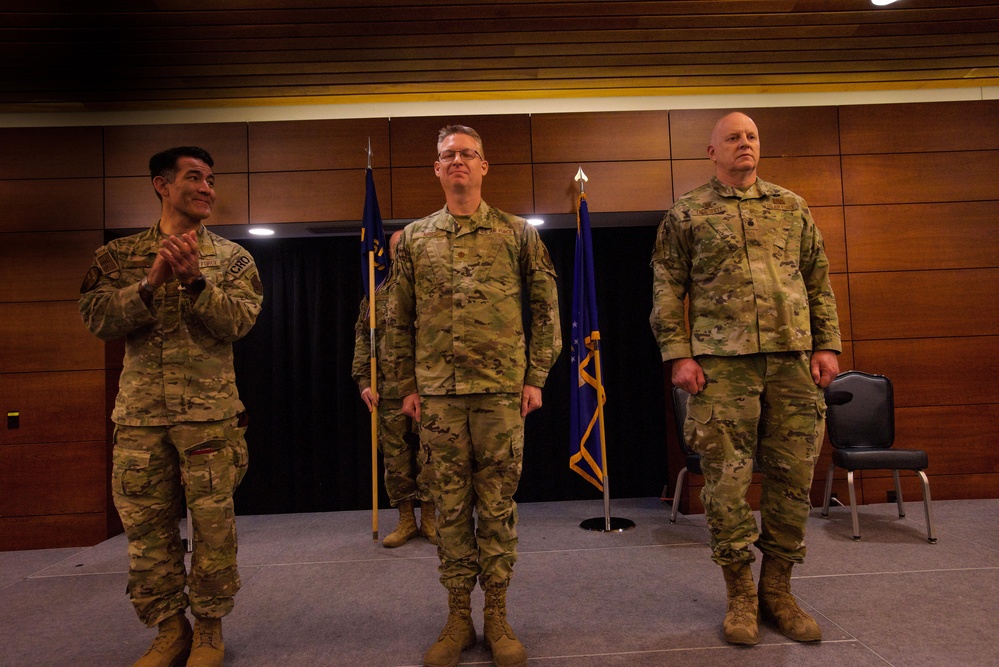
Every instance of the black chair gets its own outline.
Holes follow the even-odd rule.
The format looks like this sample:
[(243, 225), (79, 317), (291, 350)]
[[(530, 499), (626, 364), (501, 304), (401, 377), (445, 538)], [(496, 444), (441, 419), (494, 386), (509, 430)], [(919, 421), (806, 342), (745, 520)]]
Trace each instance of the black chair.
[[(685, 458), (685, 467), (681, 469), (677, 477), (673, 499), (670, 523), (675, 523), (679, 508), (679, 504), (684, 482), (688, 473), (703, 475), (700, 464), (701, 456), (690, 448), (685, 438), (684, 431), (684, 423), (686, 418), (689, 393), (675, 385), (672, 389), (672, 398), (676, 420), (677, 438), (682, 452)], [(754, 472), (759, 472), (758, 465), (754, 460)]]
[(838, 376), (830, 385), (829, 391), (851, 394), (853, 398), (844, 404), (828, 404), (827, 426), (832, 448), (832, 462), (828, 468), (822, 517), (828, 517), (834, 470), (838, 467), (846, 469), (853, 528), (853, 539), (860, 540), (853, 471), (890, 469), (893, 474), (899, 516), (904, 518), (905, 514), (898, 470), (912, 470), (919, 476), (922, 484), (927, 526), (927, 538), (930, 543), (936, 543), (933, 531), (931, 498), (928, 478), (923, 471), (929, 466), (926, 451), (910, 449), (893, 449), (894, 433), (894, 412), (892, 383), (887, 377), (856, 371), (848, 371)]

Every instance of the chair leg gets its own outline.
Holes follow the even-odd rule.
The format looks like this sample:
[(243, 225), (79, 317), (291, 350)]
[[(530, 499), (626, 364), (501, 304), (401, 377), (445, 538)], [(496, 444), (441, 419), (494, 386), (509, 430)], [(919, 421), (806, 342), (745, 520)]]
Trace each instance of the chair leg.
[(916, 471), (920, 477), (922, 484), (927, 526), (927, 538), (929, 543), (935, 544), (938, 538), (934, 537), (933, 528), (930, 490), (928, 478), (921, 469)]
[(859, 523), (857, 511), (856, 494), (854, 484), (854, 472), (850, 469), (847, 473), (848, 486), (853, 528), (853, 539), (859, 541), (860, 539)]
[(904, 504), (901, 487), (899, 473), (897, 469), (892, 470), (896, 494), (896, 499), (899, 517), (904, 519), (905, 515)]
[(675, 524), (679, 506), (681, 494), (683, 489), (683, 483), (688, 470), (685, 466), (678, 474), (673, 500), (672, 509), (670, 519), (670, 524)]
[(193, 524), (190, 510), (188, 507), (186, 515), (186, 534), (187, 538), (186, 543), (186, 550), (188, 553), (192, 553), (194, 544), (193, 533)]
[(824, 497), (824, 503), (821, 515), (824, 519), (828, 517), (832, 489), (835, 464), (830, 464), (827, 472), (827, 476)]

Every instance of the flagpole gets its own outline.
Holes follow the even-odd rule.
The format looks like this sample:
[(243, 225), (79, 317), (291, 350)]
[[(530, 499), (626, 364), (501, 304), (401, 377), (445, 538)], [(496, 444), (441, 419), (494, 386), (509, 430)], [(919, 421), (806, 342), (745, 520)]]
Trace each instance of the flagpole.
[[(604, 512), (602, 527), (600, 520), (596, 518), (585, 520), (580, 524), (581, 528), (592, 531), (613, 532), (621, 532), (635, 527), (635, 523), (628, 519), (611, 516), (610, 505), (610, 487), (608, 470), (603, 406), (605, 398), (600, 351), (600, 341), (599, 330), (591, 333), (593, 344), (593, 350), (595, 367), (597, 397), (596, 404), (598, 433), (600, 438), (601, 466)], [(580, 183), (580, 210), (585, 196), (585, 183), (589, 180), (580, 166), (574, 179)]]
[[(373, 397), (377, 397), (376, 317), (375, 263), (374, 250), (368, 250), (368, 277), (370, 344), (370, 361), (371, 373), (370, 384)], [(372, 497), (372, 540), (378, 542), (378, 481), (377, 476), (378, 422), (378, 406), (374, 403), (370, 415), (371, 445)], [(367, 169), (371, 169), (372, 157), (371, 144), (369, 136), (367, 151)]]

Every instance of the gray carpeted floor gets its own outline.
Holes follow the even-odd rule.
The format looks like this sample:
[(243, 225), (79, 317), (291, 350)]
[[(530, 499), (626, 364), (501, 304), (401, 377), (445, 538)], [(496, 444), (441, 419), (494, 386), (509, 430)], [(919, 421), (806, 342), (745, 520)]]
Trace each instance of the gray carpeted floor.
[[(668, 524), (669, 507), (655, 498), (613, 501), (611, 514), (636, 521), (636, 529), (611, 535), (580, 530), (579, 521), (604, 515), (601, 500), (520, 505), (520, 558), (509, 594), (510, 621), (527, 648), (532, 667), (576, 667), (690, 665), (852, 665), (998, 665), (995, 631), (999, 597), (999, 500), (937, 501), (934, 506), (938, 545), (927, 544), (921, 502), (907, 502), (908, 517), (899, 519), (894, 503), (861, 507), (862, 542), (852, 541), (849, 509), (835, 507), (827, 520), (814, 509), (808, 529), (808, 562), (794, 570), (793, 591), (824, 628), (824, 642), (801, 646), (766, 628), (757, 648), (728, 647), (719, 632), (726, 601), (721, 571), (710, 561), (703, 515), (680, 517), (676, 525)], [(367, 667), (417, 665), (443, 625), (447, 599), (437, 579), (435, 548), (420, 539), (392, 551), (371, 541), (370, 511), (295, 515), (245, 516), (238, 519), (243, 588), (224, 626), (228, 666), (323, 665)], [(130, 665), (145, 650), (155, 633), (139, 625), (125, 594), (126, 540), (121, 535), (90, 548), (0, 553), (0, 664), (7, 666)], [(492, 664), (481, 640), (481, 590), (472, 597), (480, 644), (463, 655), (462, 665)], [(394, 527), (393, 511), (378, 515), (383, 536)]]

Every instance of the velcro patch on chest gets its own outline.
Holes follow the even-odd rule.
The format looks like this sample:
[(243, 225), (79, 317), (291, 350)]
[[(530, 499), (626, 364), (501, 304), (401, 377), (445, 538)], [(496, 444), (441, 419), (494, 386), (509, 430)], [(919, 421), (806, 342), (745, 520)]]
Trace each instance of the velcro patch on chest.
[(724, 213), (726, 211), (726, 207), (722, 206), (716, 206), (716, 207), (701, 209), (691, 209), (688, 213), (692, 216), (699, 216), (716, 215)]

